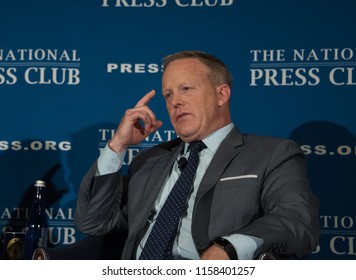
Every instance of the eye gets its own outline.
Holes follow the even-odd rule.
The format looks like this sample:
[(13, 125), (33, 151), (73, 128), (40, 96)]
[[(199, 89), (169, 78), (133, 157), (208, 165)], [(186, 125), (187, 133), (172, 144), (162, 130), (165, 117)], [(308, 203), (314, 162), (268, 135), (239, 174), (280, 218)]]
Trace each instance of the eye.
[(163, 94), (165, 100), (169, 99), (170, 98), (172, 94), (169, 92)]
[(180, 90), (183, 92), (188, 92), (191, 88), (187, 86), (183, 86), (183, 88), (182, 86)]

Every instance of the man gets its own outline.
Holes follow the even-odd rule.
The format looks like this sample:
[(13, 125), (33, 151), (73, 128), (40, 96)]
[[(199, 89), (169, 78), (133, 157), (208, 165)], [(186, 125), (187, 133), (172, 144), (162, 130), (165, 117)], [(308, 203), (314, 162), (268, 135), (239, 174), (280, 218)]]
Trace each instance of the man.
[[(311, 252), (317, 245), (319, 236), (318, 201), (311, 193), (306, 175), (303, 153), (294, 141), (250, 135), (242, 135), (231, 122), (230, 113), (231, 75), (223, 62), (208, 54), (196, 51), (183, 51), (164, 58), (162, 85), (162, 90), (171, 122), (179, 138), (143, 151), (131, 162), (129, 173), (125, 176), (120, 172), (125, 152), (129, 145), (136, 144), (161, 127), (162, 123), (148, 106), (149, 102), (155, 95), (154, 91), (149, 92), (133, 108), (126, 111), (114, 135), (101, 155), (85, 177), (80, 188), (75, 218), (78, 228), (85, 233), (93, 235), (104, 234), (115, 228), (129, 230), (122, 256), (123, 259), (171, 258), (176, 259), (255, 259), (260, 253), (268, 251), (288, 257), (301, 257)], [(176, 231), (167, 233), (168, 237), (152, 237), (157, 234), (166, 234), (165, 223), (170, 225), (174, 210), (163, 210), (178, 178), (194, 161), (199, 162), (192, 186), (184, 202), (184, 209), (179, 212), (179, 220), (171, 227)], [(197, 160), (193, 159), (193, 149), (187, 147), (201, 140), (204, 144), (198, 152)], [(165, 243), (164, 238), (171, 241), (163, 245), (158, 243)], [(164, 230), (159, 229), (162, 223)]]

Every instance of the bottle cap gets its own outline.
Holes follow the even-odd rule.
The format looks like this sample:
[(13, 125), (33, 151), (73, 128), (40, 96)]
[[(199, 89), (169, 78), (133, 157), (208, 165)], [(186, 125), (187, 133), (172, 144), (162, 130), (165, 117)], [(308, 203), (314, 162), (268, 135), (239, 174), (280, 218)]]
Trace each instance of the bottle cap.
[(46, 187), (46, 185), (45, 181), (41, 180), (36, 180), (35, 184), (34, 185), (34, 186), (39, 187)]

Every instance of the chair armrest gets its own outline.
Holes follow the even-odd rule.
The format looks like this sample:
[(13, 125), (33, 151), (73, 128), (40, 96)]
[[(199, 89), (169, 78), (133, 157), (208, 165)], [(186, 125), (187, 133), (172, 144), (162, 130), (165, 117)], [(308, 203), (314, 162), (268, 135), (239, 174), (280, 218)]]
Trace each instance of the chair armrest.
[(116, 232), (112, 232), (102, 236), (90, 236), (73, 244), (61, 246), (53, 248), (40, 248), (36, 249), (33, 255), (32, 259), (35, 260), (99, 260), (103, 259), (105, 260), (120, 259), (123, 247), (126, 239), (126, 235)]
[(275, 255), (273, 253), (269, 252), (263, 252), (265, 253), (261, 253), (257, 258), (257, 260), (275, 260), (277, 259)]

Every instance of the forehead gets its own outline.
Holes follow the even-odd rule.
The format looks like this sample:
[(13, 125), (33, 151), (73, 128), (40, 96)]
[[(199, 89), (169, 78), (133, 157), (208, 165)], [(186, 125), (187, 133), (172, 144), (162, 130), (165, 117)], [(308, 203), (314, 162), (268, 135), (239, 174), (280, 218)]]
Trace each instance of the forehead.
[(207, 66), (200, 61), (199, 59), (195, 58), (182, 58), (184, 59), (179, 59), (172, 62), (168, 65), (163, 74), (162, 80), (163, 84), (166, 81), (170, 81), (171, 79), (182, 78), (194, 78), (195, 76), (202, 77), (202, 75), (207, 74), (209, 70)]

